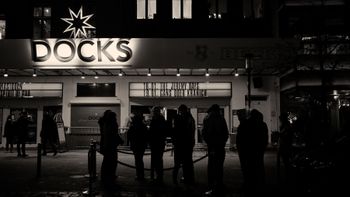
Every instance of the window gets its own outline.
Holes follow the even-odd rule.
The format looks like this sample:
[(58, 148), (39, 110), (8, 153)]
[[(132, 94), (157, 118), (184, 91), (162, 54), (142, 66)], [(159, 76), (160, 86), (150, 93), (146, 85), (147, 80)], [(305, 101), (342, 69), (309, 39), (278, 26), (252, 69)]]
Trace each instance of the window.
[(51, 34), (51, 8), (49, 7), (34, 7), (33, 18), (34, 18), (33, 25), (33, 38), (49, 38)]
[(262, 18), (264, 14), (263, 9), (264, 11), (264, 4), (263, 0), (244, 0), (243, 5), (243, 17), (246, 18), (253, 18), (257, 19)]
[(5, 37), (6, 22), (0, 14), (0, 39), (4, 39)]
[(156, 14), (156, 0), (137, 0), (137, 19), (153, 19), (155, 14)]
[(192, 0), (172, 0), (172, 15), (174, 19), (191, 19), (192, 17)]
[(223, 15), (225, 15), (227, 12), (227, 0), (208, 0), (209, 18), (212, 19), (221, 19)]
[(77, 86), (77, 97), (115, 97), (115, 83), (78, 83)]

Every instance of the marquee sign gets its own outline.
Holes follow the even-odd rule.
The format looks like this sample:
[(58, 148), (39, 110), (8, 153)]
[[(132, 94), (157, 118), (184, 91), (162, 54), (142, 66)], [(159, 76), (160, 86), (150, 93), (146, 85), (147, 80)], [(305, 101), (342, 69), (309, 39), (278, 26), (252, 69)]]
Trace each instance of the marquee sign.
[(1, 83), (0, 84), (0, 98), (39, 98), (37, 97), (43, 98), (52, 97), (61, 98), (62, 96), (63, 84), (61, 83), (36, 83), (14, 82), (3, 82)]
[(192, 98), (215, 97), (231, 97), (231, 83), (227, 82), (228, 83), (220, 83), (198, 82), (145, 82), (141, 83), (133, 82), (129, 84), (129, 96), (132, 97), (155, 98)]

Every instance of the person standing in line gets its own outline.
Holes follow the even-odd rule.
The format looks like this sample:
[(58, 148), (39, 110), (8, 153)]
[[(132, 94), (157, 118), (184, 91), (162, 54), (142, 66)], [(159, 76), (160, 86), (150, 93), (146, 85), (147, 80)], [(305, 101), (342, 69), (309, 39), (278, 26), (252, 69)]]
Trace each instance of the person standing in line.
[(135, 161), (136, 171), (136, 180), (140, 181), (144, 180), (144, 165), (143, 158), (147, 144), (147, 128), (145, 123), (144, 122), (142, 114), (138, 113), (135, 113), (131, 118), (127, 135), (130, 142), (130, 147), (133, 152)]
[(109, 110), (107, 110), (102, 118), (98, 122), (101, 129), (100, 151), (103, 156), (103, 159), (101, 167), (101, 180), (103, 185), (106, 190), (112, 190), (116, 189), (115, 181), (116, 175), (118, 155), (117, 148), (123, 142), (118, 133), (118, 125), (116, 117), (116, 113)]
[(194, 119), (191, 114), (188, 110), (187, 106), (182, 104), (178, 109), (178, 114), (175, 118), (174, 123), (173, 141), (174, 149), (174, 159), (173, 180), (174, 184), (178, 184), (177, 178), (179, 169), (182, 165), (183, 170), (184, 184), (189, 185), (194, 184), (194, 174), (193, 157), (192, 159), (193, 154), (193, 150), (195, 142), (195, 123)]
[(224, 187), (223, 180), (223, 168), (225, 157), (225, 146), (228, 139), (228, 129), (226, 121), (224, 117), (220, 113), (220, 108), (217, 104), (213, 104), (208, 111), (208, 115), (204, 118), (203, 123), (203, 128), (202, 132), (205, 143), (206, 142), (208, 149), (208, 181), (209, 191), (205, 192), (205, 195), (222, 195)]
[(57, 125), (52, 116), (49, 112), (45, 112), (43, 118), (42, 123), (42, 127), (40, 135), (41, 139), (42, 147), (43, 152), (42, 155), (46, 155), (47, 153), (47, 144), (50, 144), (51, 147), (53, 152), (53, 156), (55, 156), (57, 153), (58, 136), (58, 132)]
[(279, 117), (281, 125), (280, 126), (279, 144), (278, 151), (278, 164), (280, 164), (280, 162), (281, 158), (284, 165), (284, 166), (287, 179), (288, 179), (291, 167), (292, 147), (293, 140), (293, 136), (294, 134), (293, 129), (288, 119), (288, 114), (286, 113), (281, 113), (280, 117)]
[(151, 168), (155, 170), (156, 176), (156, 182), (161, 184), (162, 182), (163, 184), (163, 155), (165, 148), (166, 133), (167, 125), (164, 117), (161, 113), (161, 111), (160, 107), (153, 107), (152, 112), (152, 116), (149, 129), (149, 140), (151, 151)]
[(244, 129), (241, 130), (245, 132), (244, 137), (240, 136), (239, 140), (241, 151), (244, 151), (244, 161), (240, 162), (245, 164), (242, 166), (242, 168), (245, 180), (244, 191), (247, 194), (253, 194), (262, 192), (263, 186), (265, 182), (264, 156), (268, 141), (268, 129), (266, 124), (263, 120), (263, 114), (255, 109), (251, 110), (249, 118), (246, 120)]
[(236, 142), (237, 150), (240, 162), (241, 169), (244, 183), (243, 184), (243, 190), (245, 190), (249, 184), (250, 180), (249, 173), (249, 156), (251, 156), (251, 148), (249, 144), (250, 138), (251, 136), (249, 128), (248, 117), (249, 113), (246, 109), (242, 109), (238, 111), (238, 118), (240, 123), (237, 129), (237, 133)]
[(4, 129), (4, 133), (3, 137), (6, 137), (6, 151), (10, 151), (12, 154), (13, 150), (13, 146), (15, 133), (16, 132), (14, 116), (13, 114), (10, 114), (7, 118)]
[(28, 115), (26, 111), (22, 112), (21, 112), (20, 116), (16, 122), (17, 136), (17, 149), (18, 157), (26, 157), (28, 156), (26, 153), (26, 142), (28, 138), (28, 134), (29, 130), (28, 125), (29, 127), (30, 122), (28, 118)]

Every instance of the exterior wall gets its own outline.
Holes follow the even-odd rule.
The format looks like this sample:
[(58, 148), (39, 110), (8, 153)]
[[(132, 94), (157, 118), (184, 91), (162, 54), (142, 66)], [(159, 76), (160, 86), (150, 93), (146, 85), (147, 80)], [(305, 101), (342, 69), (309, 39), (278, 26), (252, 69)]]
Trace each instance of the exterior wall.
[[(80, 100), (84, 103), (105, 103), (103, 102), (111, 103), (115, 102), (120, 104), (120, 126), (125, 128), (130, 112), (130, 108), (131, 102), (129, 96), (129, 82), (156, 82), (187, 81), (206, 82), (204, 81), (217, 82), (232, 82), (232, 99), (226, 99), (229, 103), (225, 108), (225, 118), (232, 132), (232, 110), (245, 108), (245, 96), (247, 93), (246, 80), (246, 76), (234, 77), (174, 77), (160, 77), (155, 76), (149, 77), (121, 77), (115, 76), (113, 77), (101, 77), (97, 80), (90, 76), (83, 80), (79, 77), (48, 77), (28, 78), (16, 77), (1, 78), (0, 82), (63, 82), (63, 96), (62, 100), (58, 99), (51, 100), (47, 99), (11, 99), (0, 102), (0, 107), (3, 108), (3, 122), (9, 113), (9, 108), (14, 107), (29, 107), (38, 109), (37, 130), (37, 142), (40, 142), (40, 137), (41, 123), (43, 111), (43, 106), (50, 105), (57, 105), (62, 104), (62, 114), (64, 123), (66, 127), (71, 127), (71, 102), (78, 103), (80, 102), (76, 96), (76, 84), (80, 82), (89, 83), (97, 82), (102, 83), (116, 83), (116, 98), (85, 98), (85, 100)], [(266, 109), (268, 113), (264, 113), (264, 119), (269, 126), (269, 132), (274, 131), (278, 129), (279, 101), (279, 88), (277, 83), (278, 77), (263, 77), (263, 87), (258, 89), (252, 88), (251, 95), (267, 95)], [(202, 98), (200, 103), (195, 105), (205, 105), (209, 106), (215, 103), (225, 102), (224, 99), (206, 98)], [(152, 103), (174, 103), (174, 99), (168, 101), (152, 99)], [(192, 99), (181, 99), (175, 102), (184, 103), (189, 103), (194, 106)], [(3, 147), (6, 139), (2, 139), (2, 145)], [(196, 113), (196, 109), (192, 109), (192, 113)]]

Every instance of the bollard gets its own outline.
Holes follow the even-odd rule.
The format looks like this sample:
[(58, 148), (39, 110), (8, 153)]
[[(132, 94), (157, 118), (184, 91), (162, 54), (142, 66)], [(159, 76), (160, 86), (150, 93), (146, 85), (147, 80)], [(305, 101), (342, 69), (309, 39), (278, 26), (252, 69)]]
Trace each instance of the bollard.
[(92, 139), (90, 143), (90, 146), (88, 154), (88, 162), (89, 180), (89, 187), (88, 192), (89, 196), (93, 196), (94, 192), (93, 191), (93, 184), (97, 177), (96, 172), (96, 141), (95, 141)]
[(38, 143), (37, 152), (37, 170), (36, 177), (39, 178), (41, 177), (41, 153), (42, 147), (41, 143)]

